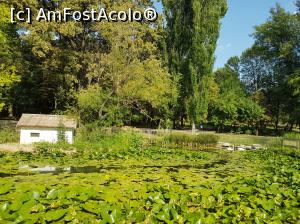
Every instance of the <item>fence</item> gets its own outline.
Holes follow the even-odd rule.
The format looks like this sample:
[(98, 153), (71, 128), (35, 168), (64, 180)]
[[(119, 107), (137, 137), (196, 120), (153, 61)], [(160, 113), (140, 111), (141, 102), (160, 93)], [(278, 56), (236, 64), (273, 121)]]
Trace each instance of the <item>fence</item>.
[(18, 121), (12, 120), (0, 120), (0, 129), (3, 128), (16, 128), (17, 122)]

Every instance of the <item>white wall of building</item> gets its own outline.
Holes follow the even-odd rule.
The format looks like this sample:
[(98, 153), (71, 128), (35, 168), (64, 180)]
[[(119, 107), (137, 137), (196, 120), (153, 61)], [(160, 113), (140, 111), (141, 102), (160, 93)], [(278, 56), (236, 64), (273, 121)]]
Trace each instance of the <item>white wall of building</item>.
[[(58, 130), (54, 129), (45, 129), (41, 128), (37, 129), (32, 129), (34, 128), (29, 129), (22, 128), (20, 131), (20, 144), (30, 144), (38, 142), (43, 142), (56, 143), (58, 140)], [(67, 142), (71, 144), (73, 144), (74, 139), (74, 135), (72, 130), (66, 130), (65, 133)]]

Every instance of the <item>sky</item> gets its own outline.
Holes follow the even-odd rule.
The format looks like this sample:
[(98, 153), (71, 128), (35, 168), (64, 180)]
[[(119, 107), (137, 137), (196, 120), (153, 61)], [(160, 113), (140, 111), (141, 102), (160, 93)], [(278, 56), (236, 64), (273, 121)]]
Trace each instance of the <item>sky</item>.
[(270, 15), (269, 11), (273, 7), (278, 3), (284, 8), (289, 11), (294, 12), (296, 8), (294, 5), (295, 0), (228, 0), (229, 8), (226, 16), (222, 21), (222, 26), (217, 48), (216, 52), (216, 56), (215, 69), (223, 66), (231, 56), (240, 56), (244, 50), (250, 47), (254, 42), (253, 38), (250, 36), (254, 31), (254, 26), (264, 23), (268, 19)]
[[(228, 0), (228, 5), (229, 9), (225, 17), (222, 21), (222, 25), (219, 39), (218, 44), (216, 51), (216, 56), (215, 69), (225, 66), (224, 65), (231, 56), (240, 56), (244, 50), (252, 46), (254, 42), (253, 38), (250, 36), (254, 31), (254, 26), (259, 25), (263, 23), (269, 18), (270, 14), (270, 9), (278, 3), (284, 8), (289, 11), (294, 12), (296, 9), (294, 2), (297, 0)], [(162, 7), (160, 3), (156, 3), (156, 7), (160, 13), (162, 11)]]

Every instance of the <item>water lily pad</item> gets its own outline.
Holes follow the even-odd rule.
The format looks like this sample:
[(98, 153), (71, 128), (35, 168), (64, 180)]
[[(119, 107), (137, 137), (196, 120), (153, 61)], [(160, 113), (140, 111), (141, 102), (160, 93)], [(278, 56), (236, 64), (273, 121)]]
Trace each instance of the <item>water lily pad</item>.
[(61, 209), (57, 209), (59, 210), (54, 210), (48, 211), (45, 215), (45, 219), (48, 221), (56, 221), (62, 218), (66, 214), (67, 210)]
[(9, 193), (9, 192), (13, 186), (14, 185), (10, 183), (6, 183), (8, 184), (0, 185), (0, 195), (3, 195)]

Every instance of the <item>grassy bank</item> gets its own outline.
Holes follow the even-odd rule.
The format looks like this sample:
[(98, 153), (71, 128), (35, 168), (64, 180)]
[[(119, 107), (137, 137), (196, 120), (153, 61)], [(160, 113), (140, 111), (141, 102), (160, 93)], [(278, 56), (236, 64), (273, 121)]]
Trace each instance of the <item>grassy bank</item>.
[(245, 145), (260, 144), (266, 146), (277, 147), (282, 145), (282, 138), (280, 137), (272, 137), (262, 136), (246, 135), (226, 134), (217, 134), (218, 137), (221, 142), (227, 142), (236, 145)]

